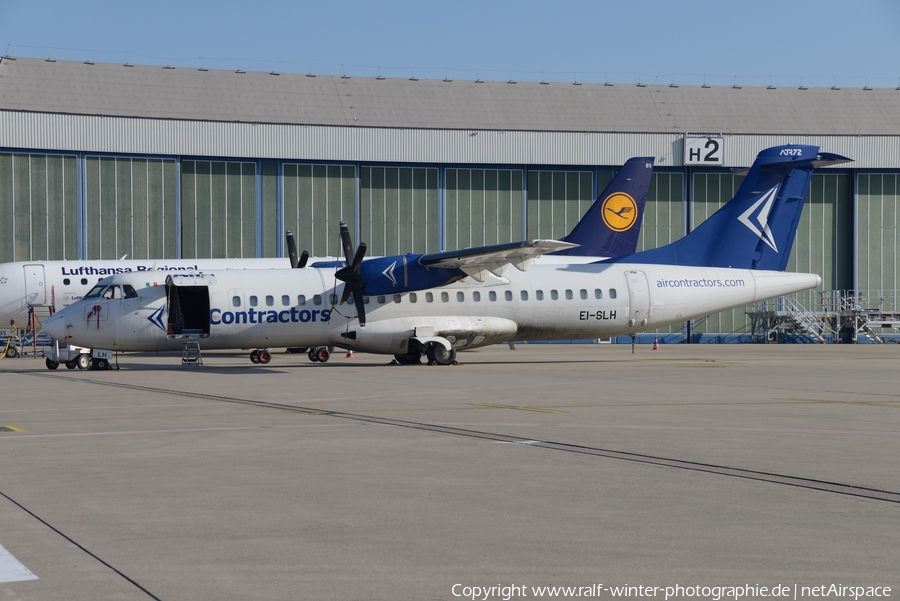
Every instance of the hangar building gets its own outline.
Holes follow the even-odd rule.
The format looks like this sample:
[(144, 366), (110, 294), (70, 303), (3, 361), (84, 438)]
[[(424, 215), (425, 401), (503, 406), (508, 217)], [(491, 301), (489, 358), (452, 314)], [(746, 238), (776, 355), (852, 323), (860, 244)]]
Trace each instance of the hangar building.
[[(732, 197), (741, 180), (730, 168), (748, 166), (762, 148), (787, 143), (813, 144), (854, 159), (854, 163), (821, 170), (814, 178), (788, 269), (822, 274), (823, 288), (806, 298), (813, 305), (830, 290), (855, 291), (856, 296), (896, 308), (899, 287), (900, 89), (648, 85), (407, 79), (253, 72), (95, 63), (5, 56), (0, 59), (0, 262), (50, 259), (240, 257), (283, 256), (284, 230), (293, 230), (300, 246), (315, 256), (339, 254), (338, 220), (345, 220), (372, 255), (431, 251), (566, 234), (621, 165), (633, 155), (657, 157), (639, 247), (650, 249), (680, 238)], [(747, 332), (750, 322), (741, 309), (710, 317), (694, 329), (701, 333)]]

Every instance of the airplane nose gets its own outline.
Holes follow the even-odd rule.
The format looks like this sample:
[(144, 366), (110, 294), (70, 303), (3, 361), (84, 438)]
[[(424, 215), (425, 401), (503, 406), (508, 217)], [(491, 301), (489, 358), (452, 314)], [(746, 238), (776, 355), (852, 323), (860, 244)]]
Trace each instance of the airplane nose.
[(66, 333), (65, 319), (62, 313), (57, 313), (44, 321), (42, 331), (55, 340), (64, 340)]

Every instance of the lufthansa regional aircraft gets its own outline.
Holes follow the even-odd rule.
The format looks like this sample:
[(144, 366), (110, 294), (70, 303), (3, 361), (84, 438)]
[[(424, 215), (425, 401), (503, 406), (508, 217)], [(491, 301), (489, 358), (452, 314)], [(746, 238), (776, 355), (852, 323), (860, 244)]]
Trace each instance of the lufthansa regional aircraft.
[[(0, 264), (0, 329), (13, 320), (20, 324), (26, 323), (29, 306), (62, 308), (82, 298), (97, 282), (111, 275), (148, 271), (196, 273), (229, 269), (272, 269), (289, 267), (285, 259), (214, 259), (87, 261), (32, 261)], [(566, 239), (579, 245), (575, 250), (562, 252), (564, 256), (544, 258), (548, 262), (575, 263), (593, 261), (603, 257), (614, 257), (635, 252), (645, 203), (650, 184), (654, 159), (650, 157), (636, 157), (629, 160), (598, 196), (592, 206)], [(292, 267), (305, 266), (310, 259), (306, 251), (298, 257), (289, 231), (288, 246)], [(334, 265), (336, 258), (321, 258), (311, 259), (313, 264)], [(152, 277), (164, 279), (165, 274), (157, 273)]]
[(178, 350), (186, 337), (195, 336), (206, 349), (328, 344), (359, 351), (394, 355), (400, 363), (418, 363), (424, 354), (432, 364), (453, 364), (458, 348), (475, 348), (500, 342), (630, 335), (820, 285), (819, 275), (784, 272), (814, 168), (851, 160), (819, 151), (817, 146), (790, 145), (765, 149), (758, 156), (734, 198), (689, 235), (669, 245), (619, 258), (585, 264), (529, 264), (534, 247), (559, 248), (558, 241), (535, 241), (478, 250), (384, 257), (363, 262), (365, 244), (353, 253), (346, 230), (341, 234), (347, 265), (339, 269), (310, 268), (278, 273), (267, 271), (217, 271), (196, 274), (174, 273), (155, 281), (144, 274), (121, 274), (102, 281), (88, 296), (47, 320), (44, 330), (52, 336), (79, 345), (126, 351)]

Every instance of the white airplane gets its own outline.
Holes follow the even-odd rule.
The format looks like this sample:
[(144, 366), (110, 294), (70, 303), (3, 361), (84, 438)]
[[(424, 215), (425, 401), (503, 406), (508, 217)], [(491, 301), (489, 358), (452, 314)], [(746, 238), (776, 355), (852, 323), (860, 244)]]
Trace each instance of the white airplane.
[[(816, 274), (784, 273), (796, 230), (796, 226), (815, 167), (846, 162), (851, 159), (819, 151), (817, 146), (789, 145), (762, 150), (733, 200), (684, 238), (665, 247), (587, 264), (532, 264), (534, 255), (572, 245), (562, 241), (535, 241), (440, 253), (384, 257), (363, 262), (364, 243), (353, 254), (346, 227), (341, 235), (347, 265), (339, 269), (313, 268), (277, 273), (270, 271), (217, 271), (197, 274), (173, 273), (157, 280), (144, 274), (120, 274), (104, 280), (83, 299), (48, 319), (43, 328), (50, 336), (84, 346), (126, 351), (179, 350), (188, 336), (200, 340), (204, 349), (332, 345), (359, 351), (394, 355), (400, 363), (418, 363), (423, 354), (434, 364), (452, 364), (459, 348), (473, 348), (501, 342), (629, 335), (818, 286), (822, 279)], [(343, 306), (352, 296), (353, 306)]]
[[(310, 258), (305, 250), (299, 257), (291, 233), (287, 232), (290, 264), (284, 258), (238, 259), (127, 260), (26, 261), (0, 264), (0, 337), (7, 335), (2, 329), (13, 320), (23, 326), (27, 321), (29, 307), (63, 308), (82, 298), (97, 282), (110, 275), (148, 271), (197, 273), (203, 271), (231, 269), (269, 269), (306, 266), (309, 260), (312, 264), (335, 265), (336, 257)], [(547, 257), (545, 261), (566, 263), (594, 261), (601, 257), (612, 257), (633, 253), (636, 248), (646, 199), (650, 184), (654, 159), (650, 157), (636, 157), (629, 160), (598, 196), (591, 208), (575, 227), (569, 237), (578, 247), (557, 257)]]

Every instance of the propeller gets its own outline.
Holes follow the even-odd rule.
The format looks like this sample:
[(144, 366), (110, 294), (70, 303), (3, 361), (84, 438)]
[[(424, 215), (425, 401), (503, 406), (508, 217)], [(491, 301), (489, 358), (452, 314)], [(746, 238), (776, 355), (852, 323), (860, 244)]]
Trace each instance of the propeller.
[(286, 231), (286, 242), (291, 265), (291, 268), (304, 268), (308, 262), (309, 254), (308, 252), (304, 250), (298, 260), (296, 244), (293, 235), (291, 231)]
[(366, 243), (360, 243), (354, 255), (352, 249), (352, 243), (347, 225), (340, 221), (340, 231), (341, 243), (348, 266), (336, 271), (335, 278), (345, 283), (340, 304), (346, 303), (352, 294), (357, 311), (358, 320), (361, 328), (365, 327), (366, 322), (364, 306), (364, 287), (361, 281), (361, 274), (360, 265), (366, 252)]

